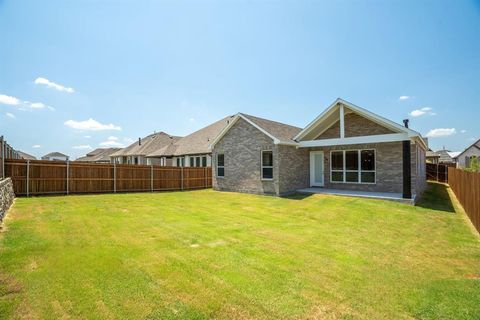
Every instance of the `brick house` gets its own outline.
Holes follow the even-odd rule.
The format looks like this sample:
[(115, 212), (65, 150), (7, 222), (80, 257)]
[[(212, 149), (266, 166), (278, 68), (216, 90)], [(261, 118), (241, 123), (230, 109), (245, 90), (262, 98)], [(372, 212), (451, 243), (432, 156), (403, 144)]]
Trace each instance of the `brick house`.
[(408, 128), (408, 122), (403, 126), (368, 111), (344, 100), (338, 98), (334, 103), (303, 129), (241, 113), (237, 114), (211, 144), (214, 166), (213, 187), (218, 190), (277, 195), (285, 195), (304, 188), (315, 187), (334, 189), (398, 194), (401, 198), (414, 200), (422, 193), (426, 186), (425, 164), (426, 144), (419, 133)]

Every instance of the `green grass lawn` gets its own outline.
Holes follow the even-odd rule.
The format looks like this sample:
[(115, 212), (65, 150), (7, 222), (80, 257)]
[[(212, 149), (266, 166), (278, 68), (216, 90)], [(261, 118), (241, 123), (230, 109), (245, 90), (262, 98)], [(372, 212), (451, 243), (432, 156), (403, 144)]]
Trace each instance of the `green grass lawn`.
[(418, 207), (384, 201), (320, 195), (283, 198), (219, 192), (208, 190), (186, 192), (18, 198), (8, 214), (0, 238), (0, 318), (53, 319), (63, 318), (120, 319), (290, 319), (480, 319), (480, 240), (456, 204), (450, 202), (445, 185), (434, 184)]

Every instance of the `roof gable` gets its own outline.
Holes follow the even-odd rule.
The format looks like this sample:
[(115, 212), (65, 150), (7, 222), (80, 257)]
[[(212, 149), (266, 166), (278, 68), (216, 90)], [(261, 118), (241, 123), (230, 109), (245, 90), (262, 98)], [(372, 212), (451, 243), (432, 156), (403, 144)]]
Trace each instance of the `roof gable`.
[(341, 104), (346, 108), (348, 112), (353, 112), (394, 132), (401, 133), (406, 133), (412, 137), (416, 136), (421, 137), (419, 133), (369, 111), (353, 104), (342, 99), (338, 98), (324, 111), (300, 132), (293, 138), (297, 141), (302, 141), (312, 139), (322, 133), (337, 121), (339, 117), (339, 108)]

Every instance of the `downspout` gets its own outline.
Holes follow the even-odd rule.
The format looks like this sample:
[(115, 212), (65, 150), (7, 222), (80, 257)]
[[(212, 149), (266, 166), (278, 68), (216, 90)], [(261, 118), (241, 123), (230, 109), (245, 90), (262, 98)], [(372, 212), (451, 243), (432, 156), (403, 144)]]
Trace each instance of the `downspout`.
[[(403, 166), (403, 199), (412, 199), (411, 186), (411, 144), (410, 140), (405, 140), (407, 141), (402, 141), (403, 145), (403, 150), (402, 154), (403, 154), (402, 160)], [(402, 120), (406, 128), (408, 128), (409, 119)]]

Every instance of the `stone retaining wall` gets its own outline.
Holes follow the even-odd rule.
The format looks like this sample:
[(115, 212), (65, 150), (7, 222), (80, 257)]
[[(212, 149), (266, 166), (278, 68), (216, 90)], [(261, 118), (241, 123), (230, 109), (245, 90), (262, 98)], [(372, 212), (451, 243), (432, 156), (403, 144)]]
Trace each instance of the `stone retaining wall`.
[(0, 181), (0, 222), (1, 222), (5, 214), (12, 204), (15, 196), (13, 188), (13, 184), (10, 178), (6, 178), (6, 179)]

